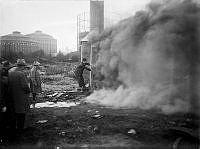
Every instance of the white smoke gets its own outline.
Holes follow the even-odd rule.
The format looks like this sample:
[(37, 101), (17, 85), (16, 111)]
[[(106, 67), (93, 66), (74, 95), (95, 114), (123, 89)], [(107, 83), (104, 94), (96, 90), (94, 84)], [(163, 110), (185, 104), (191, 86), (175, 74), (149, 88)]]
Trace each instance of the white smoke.
[(123, 88), (121, 85), (117, 90), (107, 89), (103, 89), (99, 91), (95, 91), (92, 95), (87, 98), (88, 101), (92, 103), (96, 103), (101, 104), (106, 106), (110, 106), (114, 108), (138, 108), (143, 109), (145, 110), (154, 108), (161, 109), (164, 113), (169, 114), (177, 112), (184, 112), (189, 110), (190, 106), (188, 102), (181, 100), (183, 99), (176, 98), (178, 99), (173, 99), (174, 103), (169, 103), (172, 101), (169, 99), (169, 93), (170, 95), (173, 91), (166, 89), (164, 89), (158, 93), (152, 93), (152, 92), (149, 88), (141, 87), (136, 87), (134, 86), (130, 88)]
[[(200, 8), (198, 4), (191, 0), (176, 0), (178, 1), (169, 0), (157, 3), (149, 3), (147, 11), (141, 11), (136, 13), (133, 17), (123, 20), (117, 25), (106, 30), (101, 36), (102, 37), (95, 38), (95, 42), (99, 42), (100, 46), (99, 58), (97, 64), (102, 74), (105, 78), (104, 80), (109, 88), (103, 89), (99, 91), (96, 91), (86, 99), (90, 102), (97, 102), (104, 105), (112, 106), (116, 108), (123, 107), (147, 109), (157, 108), (166, 113), (185, 112), (191, 108), (190, 101), (193, 96), (190, 94), (192, 81), (194, 77), (192, 73), (197, 68), (192, 64), (195, 60), (199, 65), (198, 52), (198, 40), (200, 36), (199, 32), (200, 28), (198, 23), (200, 14)], [(112, 88), (118, 88), (115, 90)]]

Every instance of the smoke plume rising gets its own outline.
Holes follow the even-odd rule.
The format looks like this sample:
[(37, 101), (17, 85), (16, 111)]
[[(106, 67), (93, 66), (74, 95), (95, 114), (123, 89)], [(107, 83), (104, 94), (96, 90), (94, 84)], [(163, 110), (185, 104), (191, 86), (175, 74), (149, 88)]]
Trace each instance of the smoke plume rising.
[(101, 104), (112, 106), (118, 108), (123, 107), (147, 109), (159, 109), (165, 113), (183, 112), (187, 112), (198, 99), (198, 95), (200, 81), (199, 68), (200, 18), (200, 7), (197, 2), (190, 0), (167, 0), (160, 2), (150, 2), (146, 11), (138, 11), (135, 15), (120, 22), (116, 25), (107, 29), (99, 36), (91, 37), (91, 42), (100, 43), (100, 49), (97, 63), (97, 67), (104, 79), (104, 89), (95, 92), (86, 99), (90, 102), (97, 102)]

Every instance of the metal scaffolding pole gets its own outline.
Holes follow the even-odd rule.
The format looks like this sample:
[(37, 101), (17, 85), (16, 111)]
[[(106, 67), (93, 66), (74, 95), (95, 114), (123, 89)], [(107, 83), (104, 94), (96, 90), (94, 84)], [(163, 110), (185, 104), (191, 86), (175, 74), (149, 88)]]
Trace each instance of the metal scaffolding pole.
[(80, 25), (80, 19), (78, 14), (77, 19), (77, 51), (79, 51), (79, 43), (80, 45), (79, 41), (80, 43), (79, 39)]
[(80, 56), (81, 54), (80, 59), (81, 63), (82, 62), (83, 56), (83, 52), (82, 54), (83, 50), (83, 47), (81, 42), (80, 49)]
[[(93, 48), (92, 50), (93, 46), (91, 42), (90, 55), (90, 65), (92, 65), (92, 60)], [(89, 84), (91, 88), (92, 84), (92, 72), (91, 70), (89, 75), (91, 76), (89, 76), (90, 80)], [(91, 69), (91, 66), (90, 67)]]

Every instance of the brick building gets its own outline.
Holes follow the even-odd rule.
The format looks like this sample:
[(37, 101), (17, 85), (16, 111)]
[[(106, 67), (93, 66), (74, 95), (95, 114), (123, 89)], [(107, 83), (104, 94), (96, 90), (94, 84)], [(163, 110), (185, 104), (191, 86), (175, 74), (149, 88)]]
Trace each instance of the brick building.
[(21, 52), (25, 54), (28, 54), (35, 51), (39, 50), (39, 46), (37, 42), (29, 37), (24, 35), (17, 31), (15, 31), (11, 34), (10, 34), (3, 36), (0, 37), (0, 47), (1, 55), (6, 56), (4, 55), (8, 55), (12, 52), (16, 52), (17, 53)]
[(29, 34), (25, 35), (37, 41), (39, 45), (39, 50), (43, 50), (46, 56), (47, 55), (51, 55), (51, 56), (55, 54), (56, 52), (57, 54), (57, 40), (55, 39), (51, 36), (42, 32), (43, 31), (37, 31), (35, 32), (31, 34)]
[(12, 52), (18, 53), (21, 52), (24, 54), (29, 54), (33, 52), (41, 50), (45, 52), (43, 54), (52, 56), (53, 55), (57, 52), (57, 40), (52, 37), (52, 36), (45, 34), (40, 31), (37, 31), (34, 33), (26, 35), (24, 35), (17, 31), (15, 31), (11, 34), (10, 34), (3, 36), (0, 37), (0, 48), (1, 56), (11, 55), (9, 54)]

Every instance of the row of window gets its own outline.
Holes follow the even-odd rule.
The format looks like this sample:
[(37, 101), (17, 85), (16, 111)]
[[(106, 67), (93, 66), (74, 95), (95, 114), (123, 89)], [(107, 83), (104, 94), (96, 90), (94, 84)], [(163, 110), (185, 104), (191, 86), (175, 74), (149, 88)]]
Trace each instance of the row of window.
[(0, 43), (0, 45), (19, 45), (32, 46), (38, 46), (38, 44), (32, 43)]
[[(36, 43), (7, 43), (3, 42), (2, 44), (0, 41), (0, 45), (20, 45), (31, 46), (29, 45), (34, 46), (38, 46), (38, 44)], [(48, 44), (40, 44), (43, 46), (54, 46), (56, 45)]]
[(18, 51), (20, 49), (25, 49), (23, 50), (27, 49), (25, 50), (35, 49), (39, 49), (36, 47), (31, 47), (33, 48), (29, 47), (28, 48), (26, 47), (8, 47), (10, 48), (6, 47), (1, 47), (2, 50), (9, 50)]

